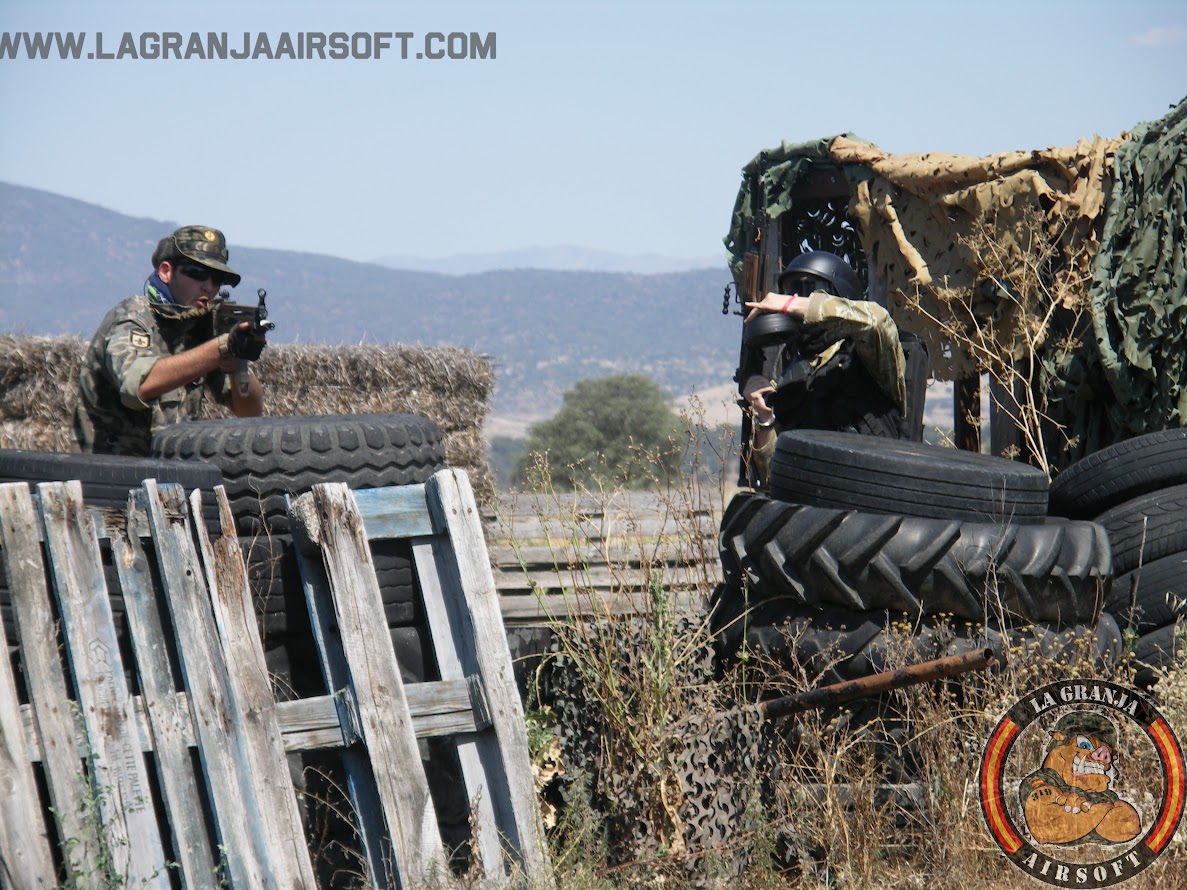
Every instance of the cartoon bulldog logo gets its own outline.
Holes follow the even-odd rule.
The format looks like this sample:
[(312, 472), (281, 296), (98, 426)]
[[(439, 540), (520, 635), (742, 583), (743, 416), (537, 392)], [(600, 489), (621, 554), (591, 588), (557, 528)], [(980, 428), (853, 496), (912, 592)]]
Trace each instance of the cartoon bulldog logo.
[(1137, 810), (1114, 791), (1112, 786), (1118, 774), (1117, 732), (1112, 722), (1104, 714), (1088, 711), (1075, 711), (1061, 717), (1050, 732), (1050, 739), (1042, 766), (1022, 780), (1019, 796), (1024, 802), (1024, 819), (1031, 835), (1040, 844), (1115, 844), (1132, 840), (1140, 833), (1141, 823)]
[(1126, 882), (1155, 860), (1172, 840), (1187, 803), (1187, 770), (1179, 742), (1167, 721), (1139, 694), (1118, 684), (1094, 679), (1064, 680), (1032, 691), (1014, 704), (996, 726), (986, 746), (979, 775), (981, 806), (990, 834), (1009, 859), (1035, 879), (1060, 887), (1099, 888)]

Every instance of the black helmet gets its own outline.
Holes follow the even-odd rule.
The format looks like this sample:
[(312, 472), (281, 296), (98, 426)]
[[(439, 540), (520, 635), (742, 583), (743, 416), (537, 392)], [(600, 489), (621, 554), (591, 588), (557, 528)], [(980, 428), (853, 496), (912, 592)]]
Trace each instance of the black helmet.
[(777, 285), (780, 293), (786, 293), (784, 286), (790, 280), (803, 277), (819, 280), (822, 284), (818, 289), (852, 300), (864, 300), (864, 290), (856, 273), (849, 264), (837, 255), (823, 251), (808, 251), (792, 259), (778, 276)]

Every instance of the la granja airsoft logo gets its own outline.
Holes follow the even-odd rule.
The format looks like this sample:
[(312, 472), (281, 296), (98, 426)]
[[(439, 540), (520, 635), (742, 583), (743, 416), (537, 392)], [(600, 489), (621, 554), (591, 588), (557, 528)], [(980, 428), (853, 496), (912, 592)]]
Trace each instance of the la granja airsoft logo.
[(1150, 865), (1168, 846), (1183, 815), (1187, 778), (1181, 746), (1169, 724), (1148, 701), (1131, 689), (1101, 680), (1071, 679), (1041, 687), (1019, 700), (998, 723), (986, 745), (979, 774), (981, 805), (989, 831), (1009, 859), (1033, 878), (1060, 887), (1097, 888), (1124, 883)]

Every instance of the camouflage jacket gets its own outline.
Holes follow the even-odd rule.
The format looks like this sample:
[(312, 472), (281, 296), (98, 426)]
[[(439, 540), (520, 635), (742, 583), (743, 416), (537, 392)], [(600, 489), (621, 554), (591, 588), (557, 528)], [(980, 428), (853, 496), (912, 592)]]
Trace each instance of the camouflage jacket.
[(158, 359), (183, 352), (210, 339), (214, 333), (209, 312), (184, 312), (173, 306), (156, 306), (145, 296), (133, 296), (118, 304), (105, 316), (82, 359), (79, 376), (79, 398), (74, 417), (74, 435), (82, 452), (148, 456), (152, 435), (170, 423), (202, 417), (205, 398), (210, 397), (225, 405), (230, 399), (230, 380), (219, 370), (146, 402), (139, 398), (139, 388)]

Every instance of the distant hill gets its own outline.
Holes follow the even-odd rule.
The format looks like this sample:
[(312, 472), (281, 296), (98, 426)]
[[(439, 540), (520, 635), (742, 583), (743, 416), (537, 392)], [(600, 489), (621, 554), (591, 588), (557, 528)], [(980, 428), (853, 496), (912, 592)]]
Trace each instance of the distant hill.
[[(498, 374), (493, 414), (544, 417), (556, 412), (563, 392), (579, 379), (621, 372), (648, 374), (677, 397), (730, 381), (737, 358), (740, 319), (721, 315), (721, 293), (730, 276), (725, 267), (659, 274), (528, 269), (457, 275), (395, 269), (309, 253), (237, 247), (231, 231), (231, 265), (245, 277), (233, 295), (238, 302), (253, 302), (256, 288), (266, 287), (275, 343), (412, 343), (465, 346), (492, 357)], [(5, 291), (0, 307), (0, 330), (19, 333), (91, 335), (110, 305), (142, 288), (153, 246), (179, 223), (132, 217), (40, 190), (0, 183), (0, 279)]]
[(719, 258), (680, 258), (649, 254), (625, 255), (570, 246), (545, 247), (481, 254), (462, 254), (441, 258), (429, 258), (399, 255), (380, 257), (373, 262), (392, 268), (457, 275), (479, 273), (496, 270), (539, 269), (566, 271), (589, 271), (655, 274), (724, 267), (726, 261), (724, 250)]

